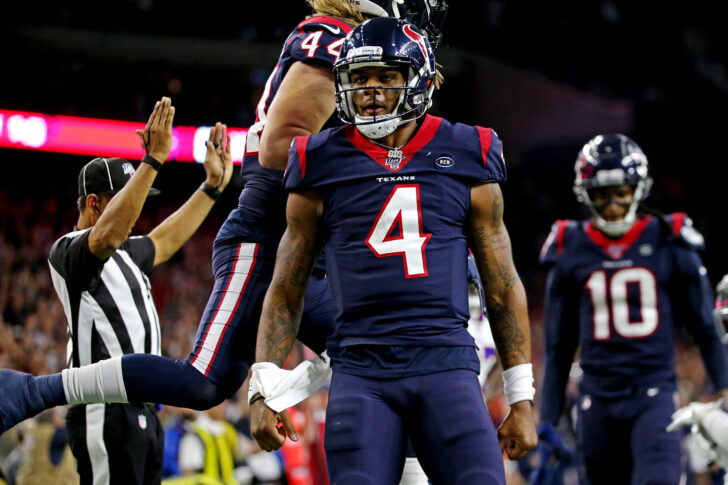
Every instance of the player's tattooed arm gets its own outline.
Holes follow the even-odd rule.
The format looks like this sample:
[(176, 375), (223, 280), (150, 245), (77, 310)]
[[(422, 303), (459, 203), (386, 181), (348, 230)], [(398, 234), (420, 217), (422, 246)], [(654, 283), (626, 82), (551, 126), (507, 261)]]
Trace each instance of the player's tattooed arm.
[(499, 356), (505, 369), (520, 364), (530, 362), (530, 333), (525, 292), (513, 262), (510, 238), (503, 221), (504, 202), (500, 187), (496, 182), (473, 187), (471, 194), (470, 235), (470, 245), (475, 257), (484, 287), (485, 301), (489, 319)]
[(307, 282), (321, 247), (318, 236), (322, 202), (318, 195), (307, 192), (299, 192), (289, 194), (287, 206), (287, 229), (279, 245), (272, 282), (265, 296), (258, 332), (256, 350), (256, 362), (266, 361), (282, 366), (290, 351), (297, 336)]

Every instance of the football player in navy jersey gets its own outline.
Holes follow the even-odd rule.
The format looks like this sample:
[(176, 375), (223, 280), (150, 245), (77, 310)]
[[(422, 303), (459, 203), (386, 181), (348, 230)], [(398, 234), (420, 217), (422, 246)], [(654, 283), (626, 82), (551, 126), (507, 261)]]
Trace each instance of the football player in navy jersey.
[(646, 157), (638, 145), (625, 135), (609, 134), (594, 137), (583, 147), (576, 161), (574, 190), (579, 201), (587, 207), (592, 217), (584, 221), (557, 221), (543, 248), (540, 261), (550, 266), (545, 303), (545, 363), (540, 412), (540, 437), (551, 435), (563, 412), (565, 387), (576, 349), (580, 347), (580, 364), (583, 372), (578, 403), (577, 437), (584, 478), (592, 484), (678, 484), (682, 472), (679, 436), (665, 431), (673, 412), (676, 383), (674, 364), (673, 322), (681, 321), (692, 333), (714, 387), (723, 394), (728, 386), (726, 352), (718, 337), (711, 317), (712, 291), (698, 252), (704, 242), (684, 213), (664, 216), (642, 205), (651, 185)]
[[(212, 250), (215, 284), (199, 326), (193, 351), (186, 360), (178, 361), (147, 354), (132, 354), (76, 369), (70, 369), (52, 379), (43, 379), (43, 386), (53, 386), (54, 392), (41, 392), (33, 376), (11, 371), (2, 371), (0, 383), (0, 432), (48, 407), (65, 404), (104, 402), (153, 402), (197, 409), (209, 409), (234, 394), (240, 387), (254, 358), (256, 332), (264, 294), (270, 282), (277, 245), (286, 225), (284, 214), (286, 195), (282, 182), (290, 144), (294, 136), (317, 133), (335, 110), (333, 67), (346, 34), (365, 18), (388, 15), (405, 17), (417, 22), (434, 38), (440, 39), (439, 28), (447, 8), (445, 0), (309, 0), (314, 15), (300, 22), (286, 40), (277, 64), (268, 80), (256, 112), (257, 120), (248, 133), (242, 173), (245, 183), (238, 208), (232, 212), (219, 231)], [(313, 278), (306, 295), (306, 306), (299, 338), (316, 352), (323, 352), (327, 338), (334, 329), (328, 282), (319, 274)], [(49, 395), (62, 397), (49, 400)]]
[[(336, 329), (328, 347), (333, 369), (326, 423), (325, 446), (331, 484), (394, 484), (401, 473), (407, 434), (432, 484), (505, 484), (501, 448), (517, 460), (537, 443), (532, 413), (533, 381), (530, 360), (530, 339), (525, 294), (512, 260), (510, 241), (502, 219), (503, 201), (499, 185), (506, 178), (501, 142), (492, 129), (453, 123), (425, 114), (431, 103), (435, 72), (434, 56), (426, 38), (412, 24), (393, 18), (376, 18), (362, 23), (347, 36), (335, 68), (338, 113), (348, 126), (330, 129), (315, 135), (297, 137), (292, 145), (284, 183), (290, 191), (286, 209), (288, 226), (279, 247), (273, 279), (264, 302), (252, 379), (261, 383), (259, 394), (251, 396), (251, 431), (264, 450), (278, 449), (286, 439), (269, 391), (280, 385), (275, 369), (283, 364), (297, 336), (307, 281), (323, 243), (335, 305)], [(466, 327), (469, 317), (467, 275), (468, 244), (472, 247), (483, 280), (487, 310), (504, 371), (505, 389), (511, 410), (496, 436), (482, 398), (477, 375), (480, 366), (474, 342)]]

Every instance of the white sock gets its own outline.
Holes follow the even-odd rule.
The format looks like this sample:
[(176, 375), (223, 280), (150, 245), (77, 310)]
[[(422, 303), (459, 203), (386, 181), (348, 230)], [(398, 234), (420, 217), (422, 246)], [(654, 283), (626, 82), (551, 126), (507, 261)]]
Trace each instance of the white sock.
[(406, 457), (405, 463), (401, 480), (399, 485), (428, 485), (428, 479), (424, 471), (416, 457)]
[(77, 368), (63, 369), (62, 374), (62, 379), (65, 395), (69, 405), (97, 403), (128, 403), (127, 396), (123, 380), (121, 360), (123, 357), (119, 356)]

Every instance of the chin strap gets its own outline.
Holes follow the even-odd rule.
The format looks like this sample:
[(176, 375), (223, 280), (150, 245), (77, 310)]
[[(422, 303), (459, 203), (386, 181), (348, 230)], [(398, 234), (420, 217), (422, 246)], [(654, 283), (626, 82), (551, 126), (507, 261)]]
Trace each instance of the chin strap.
[(369, 122), (373, 117), (365, 117), (356, 115), (355, 119), (357, 130), (364, 136), (371, 139), (380, 139), (393, 133), (403, 122), (402, 117), (396, 117), (373, 123)]

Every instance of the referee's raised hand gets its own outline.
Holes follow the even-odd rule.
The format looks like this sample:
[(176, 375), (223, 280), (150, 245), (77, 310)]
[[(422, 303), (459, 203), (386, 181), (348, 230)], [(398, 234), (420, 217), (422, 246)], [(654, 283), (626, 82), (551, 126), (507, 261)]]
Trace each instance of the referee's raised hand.
[(173, 120), (174, 119), (175, 109), (171, 104), (171, 99), (167, 97), (162, 97), (162, 99), (156, 103), (144, 130), (135, 130), (141, 139), (142, 147), (148, 154), (160, 163), (164, 163), (167, 159), (171, 148)]

